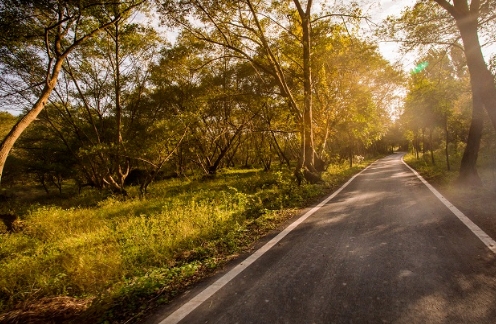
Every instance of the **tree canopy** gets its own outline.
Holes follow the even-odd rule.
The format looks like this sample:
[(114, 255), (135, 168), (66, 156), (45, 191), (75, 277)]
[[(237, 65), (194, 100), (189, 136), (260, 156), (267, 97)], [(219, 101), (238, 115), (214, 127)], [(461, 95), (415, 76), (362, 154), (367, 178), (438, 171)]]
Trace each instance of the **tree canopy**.
[[(1, 6), (1, 100), (4, 107), (21, 107), (24, 111), (18, 119), (8, 115), (1, 120), (5, 129), (0, 150), (4, 163), (15, 142), (17, 148), (9, 157), (27, 162), (16, 164), (39, 181), (53, 185), (69, 179), (79, 185), (110, 189), (125, 195), (128, 184), (139, 184), (143, 194), (154, 179), (198, 173), (213, 176), (222, 168), (255, 166), (270, 170), (275, 162), (295, 170), (295, 177), (312, 182), (320, 181), (320, 174), (330, 162), (354, 161), (355, 156), (388, 150), (390, 130), (404, 129), (414, 148), (420, 150), (419, 138), (432, 131), (433, 141), (422, 146), (434, 150), (438, 131), (443, 128), (445, 148), (456, 142), (477, 142), (480, 111), (484, 106), (491, 116), (491, 85), (473, 95), (474, 116), (469, 117), (466, 92), (468, 79), (474, 92), (478, 74), (487, 82), (488, 63), (476, 74), (467, 54), (467, 42), (475, 36), (491, 42), (488, 31), (493, 27), (490, 1), (472, 5), (470, 13), (477, 16), (477, 29), (469, 37), (461, 36), (463, 7), (442, 1), (420, 1), (397, 18), (390, 17), (382, 35), (402, 40), (406, 49), (432, 47), (427, 55), (419, 56), (418, 69), (406, 86), (404, 73), (391, 65), (379, 52), (377, 42), (360, 32), (366, 15), (356, 5), (348, 7), (328, 6), (323, 11), (312, 1), (289, 0), (257, 2), (250, 0), (236, 1), (129, 1), (125, 2), (87, 1), (48, 1), (37, 3), (9, 0)], [(170, 43), (153, 25), (149, 15), (157, 10), (163, 25), (177, 35)], [(400, 99), (402, 87), (407, 90), (403, 116), (397, 121), (391, 107)], [(35, 167), (28, 166), (43, 152), (52, 152), (55, 158)], [(454, 112), (464, 106), (463, 114)]]

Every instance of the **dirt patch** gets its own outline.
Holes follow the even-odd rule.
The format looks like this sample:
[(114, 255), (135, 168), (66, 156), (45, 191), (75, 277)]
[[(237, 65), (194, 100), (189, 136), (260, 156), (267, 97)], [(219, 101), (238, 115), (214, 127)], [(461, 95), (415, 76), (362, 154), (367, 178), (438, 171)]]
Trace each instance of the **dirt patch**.
[(0, 315), (0, 323), (27, 323), (36, 324), (57, 323), (66, 322), (74, 319), (87, 309), (92, 303), (93, 299), (77, 299), (70, 297), (55, 297), (51, 298), (43, 298), (38, 301), (24, 304), (19, 306), (17, 309)]

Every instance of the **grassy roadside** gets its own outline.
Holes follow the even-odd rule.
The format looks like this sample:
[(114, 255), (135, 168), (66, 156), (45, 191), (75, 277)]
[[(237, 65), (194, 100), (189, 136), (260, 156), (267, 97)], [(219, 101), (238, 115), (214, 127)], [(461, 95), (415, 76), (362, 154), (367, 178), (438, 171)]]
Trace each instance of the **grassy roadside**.
[[(452, 187), (456, 187), (463, 151), (460, 151), (455, 154), (450, 154), (450, 170), (448, 170), (444, 150), (437, 150), (434, 153), (435, 164), (431, 163), (431, 157), (429, 153), (421, 154), (418, 159), (411, 153), (407, 153), (404, 157), (405, 162), (415, 169), (428, 181), (442, 188)], [(496, 189), (496, 156), (493, 152), (493, 147), (483, 146), (479, 154), (477, 165), (477, 169), (482, 182), (482, 190), (492, 190)]]
[(436, 151), (435, 154), (435, 159), (436, 163), (432, 165), (430, 155), (426, 153), (425, 155), (420, 154), (419, 160), (414, 155), (408, 152), (404, 157), (404, 161), (421, 174), (430, 183), (442, 186), (448, 186), (453, 184), (456, 180), (458, 176), (458, 171), (460, 166), (461, 156), (457, 155), (452, 157), (450, 160), (450, 169), (448, 171), (443, 152)]
[(459, 168), (461, 159), (461, 155), (451, 155), (451, 171), (447, 170), (443, 152), (436, 152), (435, 157), (436, 164), (433, 165), (430, 161), (430, 156), (425, 158), (416, 159), (414, 155), (410, 154), (405, 155), (404, 159), (409, 165), (415, 169), (440, 192), (444, 196), (492, 238), (496, 240), (496, 166), (494, 156), (489, 149), (483, 149), (479, 155), (478, 164), (478, 172), (482, 182), (482, 186), (468, 186), (457, 182)]
[(178, 293), (213, 272), (240, 253), (249, 250), (258, 239), (297, 213), (297, 209), (307, 206), (339, 186), (372, 161), (367, 161), (350, 169), (346, 164), (332, 167), (324, 175), (324, 183), (316, 185), (308, 184), (297, 186), (289, 170), (282, 170), (268, 173), (257, 170), (227, 170), (212, 180), (170, 180), (155, 184), (146, 199), (133, 198), (122, 200), (112, 197), (103, 199), (78, 197), (42, 206), (36, 205), (23, 209), (22, 221), (17, 221), (15, 233), (0, 235), (0, 322), (21, 322), (44, 323), (48, 321), (65, 322), (95, 322), (118, 323), (135, 319), (157, 304), (166, 303)]

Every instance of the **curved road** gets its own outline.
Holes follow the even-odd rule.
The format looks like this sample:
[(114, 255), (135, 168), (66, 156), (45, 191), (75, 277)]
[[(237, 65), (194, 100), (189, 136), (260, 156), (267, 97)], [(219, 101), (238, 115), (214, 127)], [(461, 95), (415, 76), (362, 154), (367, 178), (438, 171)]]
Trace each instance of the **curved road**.
[(183, 306), (195, 292), (191, 292), (149, 319), (148, 323), (174, 323), (183, 317), (180, 323), (489, 323), (496, 323), (496, 263), (494, 253), (472, 232), (402, 163), (400, 154), (395, 154), (376, 162), (360, 174), (341, 191), (269, 250), (203, 302), (192, 302)]

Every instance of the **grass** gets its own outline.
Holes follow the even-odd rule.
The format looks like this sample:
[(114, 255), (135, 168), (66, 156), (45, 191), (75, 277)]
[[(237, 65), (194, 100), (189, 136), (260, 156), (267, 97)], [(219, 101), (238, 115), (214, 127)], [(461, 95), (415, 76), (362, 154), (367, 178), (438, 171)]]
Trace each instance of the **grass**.
[[(463, 151), (459, 149), (457, 152), (451, 152), (450, 157), (450, 170), (448, 170), (444, 150), (438, 150), (434, 152), (435, 161), (432, 165), (430, 153), (420, 154), (418, 160), (412, 152), (405, 155), (404, 160), (415, 169), (427, 180), (432, 183), (441, 187), (454, 187), (458, 178)], [(480, 150), (477, 165), (477, 169), (482, 182), (482, 187), (489, 190), (496, 189), (496, 158), (495, 149), (492, 144), (488, 145), (483, 145)]]
[(139, 199), (135, 188), (130, 190), (131, 198), (123, 199), (89, 191), (80, 196), (52, 199), (27, 206), (17, 202), (4, 207), (21, 215), (14, 233), (0, 235), (0, 314), (0, 321), (17, 321), (44, 322), (48, 313), (51, 319), (67, 322), (121, 322), (137, 317), (147, 309), (159, 303), (165, 303), (189, 285), (208, 275), (241, 252), (246, 251), (262, 236), (296, 213), (297, 209), (308, 205), (343, 183), (352, 175), (364, 167), (364, 163), (351, 169), (344, 165), (332, 166), (324, 176), (325, 183), (297, 186), (289, 170), (266, 172), (259, 170), (226, 170), (213, 180), (188, 180), (174, 179), (154, 184), (145, 199)]
[(440, 185), (447, 185), (453, 183), (457, 179), (461, 160), (461, 154), (454, 154), (450, 155), (450, 170), (448, 170), (445, 158), (444, 152), (439, 150), (434, 152), (435, 160), (435, 164), (432, 165), (430, 153), (420, 154), (418, 160), (415, 155), (411, 153), (405, 155), (404, 159), (409, 165), (415, 169), (429, 182)]

